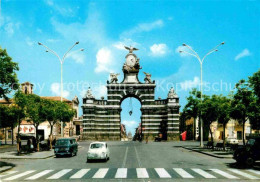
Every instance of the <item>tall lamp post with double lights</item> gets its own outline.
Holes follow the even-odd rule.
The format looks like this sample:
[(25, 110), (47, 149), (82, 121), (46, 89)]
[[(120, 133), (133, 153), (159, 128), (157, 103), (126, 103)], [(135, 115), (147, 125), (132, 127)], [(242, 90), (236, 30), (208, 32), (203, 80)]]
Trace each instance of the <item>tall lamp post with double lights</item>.
[[(200, 69), (201, 77), (200, 81), (201, 81), (200, 85), (201, 97), (201, 101), (202, 103), (203, 92), (202, 83), (203, 85), (202, 76), (203, 67), (202, 66), (204, 61), (206, 57), (214, 52), (218, 51), (218, 49), (217, 48), (222, 45), (224, 45), (224, 42), (222, 42), (212, 49), (206, 54), (205, 55), (202, 59), (200, 57), (189, 45), (185, 44), (183, 44), (183, 46), (188, 48), (191, 52), (189, 52), (182, 50), (178, 51), (181, 53), (185, 53), (193, 56), (197, 58), (200, 64)], [(203, 121), (200, 115), (200, 121), (201, 127), (200, 129), (201, 133), (200, 142), (200, 146), (203, 147)]]
[[(61, 85), (60, 96), (61, 94), (60, 99), (62, 103), (63, 99), (63, 64), (65, 60), (65, 59), (68, 54), (72, 49), (72, 48), (78, 44), (80, 43), (77, 40), (76, 44), (75, 42), (71, 48), (70, 46), (70, 49), (63, 55), (62, 60), (60, 57), (56, 52), (49, 48), (45, 45), (39, 42), (38, 41), (38, 45), (43, 46), (47, 49), (46, 52), (49, 52), (53, 54), (59, 59), (61, 66)], [(63, 126), (63, 121), (61, 121), (61, 137), (65, 136), (64, 135)], [(84, 51), (84, 49), (80, 49), (80, 51)]]

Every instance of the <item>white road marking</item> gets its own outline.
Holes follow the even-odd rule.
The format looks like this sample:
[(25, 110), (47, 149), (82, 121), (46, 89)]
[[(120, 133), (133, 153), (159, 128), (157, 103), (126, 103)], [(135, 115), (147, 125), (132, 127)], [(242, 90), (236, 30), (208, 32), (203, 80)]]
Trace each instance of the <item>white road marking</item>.
[(195, 178), (187, 172), (181, 168), (173, 168), (173, 170), (175, 170), (181, 177), (186, 178)]
[(109, 169), (109, 168), (100, 168), (95, 174), (92, 178), (104, 178), (107, 173)]
[(155, 170), (161, 179), (162, 178), (171, 178), (170, 174), (163, 168), (155, 168)]
[(62, 170), (57, 173), (53, 175), (46, 179), (57, 179), (63, 176), (72, 170), (73, 169), (64, 169)]
[(14, 180), (27, 175), (31, 173), (35, 172), (35, 170), (31, 170), (24, 172), (10, 177), (5, 179), (6, 180)]
[(218, 169), (209, 169), (216, 173), (221, 175), (229, 179), (239, 179), (239, 178), (230, 174), (225, 172)]
[(206, 178), (216, 178), (216, 177), (200, 169), (194, 168), (192, 170), (197, 173)]
[(25, 179), (27, 180), (34, 180), (39, 178), (53, 171), (54, 170), (45, 170), (43, 171), (28, 178)]
[(250, 179), (260, 179), (260, 178), (254, 176), (241, 171), (236, 169), (227, 169), (232, 172), (240, 175)]
[(79, 179), (83, 177), (90, 169), (82, 169), (80, 170), (72, 176), (71, 175), (70, 179)]
[(5, 174), (0, 175), (0, 179), (1, 178), (5, 176), (13, 174), (19, 172), (17, 171), (8, 171), (4, 173)]
[(128, 147), (127, 146), (125, 153), (124, 159), (122, 164), (122, 168), (124, 168), (126, 163), (127, 155), (128, 151)]
[(139, 178), (149, 178), (149, 176), (147, 170), (144, 168), (136, 168), (137, 176)]
[(118, 168), (116, 173), (115, 178), (127, 178), (127, 168)]
[(260, 171), (255, 170), (251, 169), (246, 170), (255, 174), (260, 175)]

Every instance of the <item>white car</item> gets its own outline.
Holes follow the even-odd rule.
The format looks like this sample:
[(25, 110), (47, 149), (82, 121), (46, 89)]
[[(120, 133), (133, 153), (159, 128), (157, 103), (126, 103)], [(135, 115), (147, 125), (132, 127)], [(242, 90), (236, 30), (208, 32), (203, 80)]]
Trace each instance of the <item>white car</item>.
[(90, 161), (88, 160), (98, 159), (102, 159), (106, 161), (109, 159), (110, 153), (109, 149), (106, 142), (92, 142), (89, 147), (89, 149), (87, 155), (87, 160)]

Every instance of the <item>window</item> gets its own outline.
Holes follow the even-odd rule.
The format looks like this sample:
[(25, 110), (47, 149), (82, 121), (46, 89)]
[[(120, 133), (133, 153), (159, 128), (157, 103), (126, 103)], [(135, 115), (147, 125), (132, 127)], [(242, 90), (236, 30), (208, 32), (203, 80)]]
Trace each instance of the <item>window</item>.
[(238, 140), (242, 140), (242, 131), (237, 131), (237, 138)]

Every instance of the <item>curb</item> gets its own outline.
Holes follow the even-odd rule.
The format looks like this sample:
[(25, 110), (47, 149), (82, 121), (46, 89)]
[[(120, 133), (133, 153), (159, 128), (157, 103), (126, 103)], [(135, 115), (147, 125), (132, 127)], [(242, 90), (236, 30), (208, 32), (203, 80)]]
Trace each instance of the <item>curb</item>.
[(4, 166), (0, 168), (0, 173), (2, 173), (9, 170), (13, 168), (13, 166)]
[(212, 154), (207, 153), (194, 149), (183, 147), (182, 148), (193, 151), (203, 154), (213, 157), (217, 158), (226, 159), (232, 159), (232, 157), (225, 157), (219, 156)]
[(39, 157), (35, 158), (29, 157), (17, 158), (19, 157), (15, 158), (17, 157), (1, 157), (0, 159), (45, 159), (50, 158), (56, 156), (54, 155), (49, 155), (51, 156), (43, 157)]

